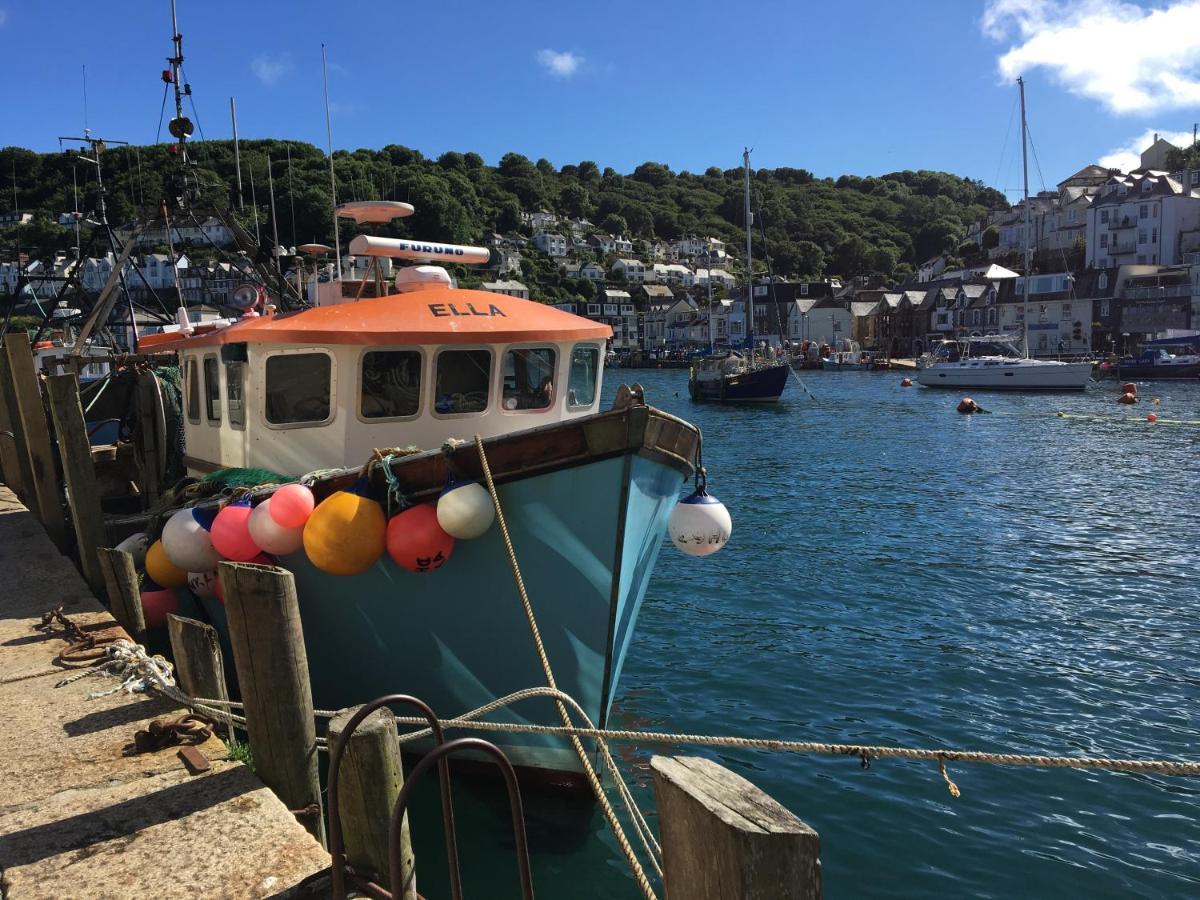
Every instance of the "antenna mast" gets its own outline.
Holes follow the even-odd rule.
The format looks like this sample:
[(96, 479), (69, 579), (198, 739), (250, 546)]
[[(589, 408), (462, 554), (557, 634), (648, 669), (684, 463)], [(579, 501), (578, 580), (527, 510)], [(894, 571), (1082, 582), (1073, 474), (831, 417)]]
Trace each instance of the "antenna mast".
[(179, 188), (179, 199), (181, 203), (188, 192), (188, 158), (185, 141), (192, 135), (194, 128), (193, 124), (183, 113), (183, 97), (191, 95), (191, 84), (181, 84), (181, 69), (184, 58), (182, 48), (182, 37), (177, 24), (176, 0), (171, 0), (172, 36), (174, 55), (167, 58), (169, 69), (164, 71), (162, 75), (164, 81), (171, 84), (174, 90), (175, 116), (168, 124), (168, 132), (177, 139), (176, 151), (180, 157), (181, 181)]
[(323, 75), (325, 102), (325, 112), (327, 128), (327, 146), (329, 157), (333, 226), (333, 231), (335, 246), (336, 276), (338, 280), (342, 280), (342, 272), (339, 231), (338, 226), (336, 184), (334, 165), (332, 139), (327, 67), (327, 55), (326, 46), (322, 44)]

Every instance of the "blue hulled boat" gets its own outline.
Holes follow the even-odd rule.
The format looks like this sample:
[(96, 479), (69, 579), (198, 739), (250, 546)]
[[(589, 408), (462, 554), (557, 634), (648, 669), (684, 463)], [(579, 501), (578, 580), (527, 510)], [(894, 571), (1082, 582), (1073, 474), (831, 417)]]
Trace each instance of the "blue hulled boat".
[[(700, 435), (694, 426), (645, 405), (639, 390), (621, 390), (613, 410), (598, 409), (608, 327), (522, 298), (454, 288), (443, 268), (420, 265), (399, 270), (394, 293), (376, 281), (322, 283), (317, 306), (284, 314), (252, 307), (239, 319), (193, 327), (186, 320), (141, 339), (143, 351), (175, 350), (184, 372), (187, 467), (197, 475), (224, 468), (266, 469), (293, 477), (320, 470), (310, 479), (316, 502), (351, 488), (411, 506), (437, 500), (450, 479), (480, 481), (483, 469), (473, 438), (480, 435), (555, 678), (599, 726), (606, 722), (646, 588), (681, 488), (692, 474)], [(458, 539), (440, 566), (409, 572), (386, 554), (353, 575), (333, 574), (312, 555), (305, 526), (305, 549), (276, 557), (296, 578), (315, 705), (339, 709), (394, 691), (419, 696), (442, 717), (456, 716), (515, 691), (546, 684), (498, 528), (469, 540)], [(581, 767), (567, 741), (550, 736), (492, 734), (517, 767), (551, 780), (571, 780)], [(349, 248), (354, 255), (421, 262), (487, 260), (485, 249), (360, 237)], [(553, 702), (539, 697), (491, 717), (550, 725), (560, 724)], [(377, 448), (404, 448), (369, 468), (357, 468)], [(206, 604), (222, 627), (223, 608), (212, 599)]]

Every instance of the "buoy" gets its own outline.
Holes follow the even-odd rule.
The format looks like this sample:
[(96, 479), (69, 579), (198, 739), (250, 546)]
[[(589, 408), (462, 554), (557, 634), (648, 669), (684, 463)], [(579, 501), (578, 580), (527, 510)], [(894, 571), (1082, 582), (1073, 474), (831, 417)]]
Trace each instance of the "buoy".
[(1061, 418), (1065, 417), (1065, 413), (1061, 412), (1063, 411), (1057, 411), (1056, 416)]
[(263, 551), (274, 556), (284, 556), (298, 551), (303, 545), (304, 526), (289, 528), (278, 524), (272, 514), (273, 496), (254, 507), (248, 522), (249, 533), (255, 544)]
[(303, 534), (303, 546), (310, 561), (319, 569), (330, 574), (348, 576), (362, 573), (375, 564), (384, 553), (387, 527), (385, 514), (380, 504), (366, 495), (368, 488), (367, 479), (361, 478), (350, 490), (334, 492), (317, 506), (305, 524)]
[(1137, 399), (1135, 393), (1125, 392), (1118, 399), (1117, 403), (1129, 405), (1136, 403)]
[(208, 599), (215, 596), (218, 579), (217, 570), (200, 573), (188, 573), (187, 582), (188, 589), (199, 599)]
[(147, 627), (154, 628), (166, 626), (168, 614), (179, 613), (179, 600), (174, 590), (158, 585), (151, 580), (147, 579), (142, 588), (140, 599), (143, 611), (144, 620)]
[(145, 570), (148, 578), (157, 584), (167, 588), (183, 587), (188, 582), (188, 572), (174, 564), (167, 554), (162, 541), (156, 541), (151, 545), (146, 554), (145, 561)]
[(900, 383), (902, 387), (911, 387), (913, 383), (911, 378), (903, 377)]
[(957, 412), (964, 414), (971, 414), (976, 412), (980, 409), (974, 400), (969, 397), (963, 397), (960, 401), (957, 407)]
[(224, 558), (232, 561), (245, 562), (260, 554), (261, 550), (250, 534), (248, 524), (252, 509), (249, 498), (242, 498), (223, 507), (215, 518), (210, 534), (214, 549)]
[(1157, 422), (1157, 417), (1155, 413), (1151, 413), (1147, 415), (1147, 421), (1151, 423)]
[(698, 557), (711, 555), (725, 546), (732, 532), (732, 523), (730, 515), (724, 504), (707, 493), (705, 481), (702, 475), (694, 492), (678, 502), (670, 515), (668, 526), (668, 532), (674, 545), (687, 555)]
[(1155, 398), (1153, 402), (1155, 406), (1161, 406), (1161, 399), (1159, 398)]
[(1136, 383), (1131, 382), (1122, 384), (1122, 392), (1136, 395), (1137, 391), (1137, 387)]
[[(219, 575), (218, 571), (214, 584), (214, 595), (219, 602), (224, 606), (225, 601), (222, 584)], [(274, 566), (275, 564), (266, 554), (261, 554), (248, 562), (251, 564), (269, 566)]]
[(487, 490), (477, 482), (452, 480), (448, 483), (436, 504), (437, 521), (441, 528), (453, 538), (467, 540), (478, 538), (490, 528), (495, 518), (495, 512), (491, 497)]
[(271, 515), (278, 524), (286, 528), (296, 528), (304, 526), (315, 507), (315, 498), (310, 488), (302, 484), (294, 483), (282, 486), (271, 495)]
[(179, 510), (169, 518), (163, 530), (161, 541), (168, 558), (179, 568), (187, 572), (201, 572), (213, 570), (221, 558), (214, 548), (208, 529), (212, 524), (213, 518), (209, 511), (190, 507)]
[(139, 569), (144, 566), (146, 554), (150, 543), (149, 535), (144, 532), (139, 532), (129, 536), (116, 545), (115, 549), (130, 553), (133, 558), (134, 566)]
[(437, 505), (430, 503), (417, 505), (403, 511), (391, 519), (387, 527), (386, 543), (388, 554), (396, 564), (409, 571), (418, 572), (429, 572), (441, 567), (450, 556), (456, 539), (440, 526), (440, 500)]

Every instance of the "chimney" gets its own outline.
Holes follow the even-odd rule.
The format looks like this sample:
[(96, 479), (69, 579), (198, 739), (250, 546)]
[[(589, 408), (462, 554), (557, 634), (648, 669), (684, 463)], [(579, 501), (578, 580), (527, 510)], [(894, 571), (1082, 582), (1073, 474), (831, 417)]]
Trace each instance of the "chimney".
[(1159, 133), (1155, 132), (1157, 133), (1154, 133), (1154, 143), (1157, 144), (1159, 140)]

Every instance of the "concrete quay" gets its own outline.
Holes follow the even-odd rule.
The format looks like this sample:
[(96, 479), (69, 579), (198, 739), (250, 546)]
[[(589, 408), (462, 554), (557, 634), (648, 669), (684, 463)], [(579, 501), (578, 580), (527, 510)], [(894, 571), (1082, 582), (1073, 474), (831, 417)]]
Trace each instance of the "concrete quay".
[(214, 735), (197, 747), (212, 765), (206, 773), (191, 775), (175, 747), (132, 755), (133, 734), (156, 719), (173, 719), (187, 711), (162, 696), (119, 693), (88, 701), (88, 693), (117, 686), (114, 677), (92, 677), (55, 687), (72, 669), (57, 657), (70, 644), (62, 628), (40, 629), (43, 614), (57, 606), (87, 634), (127, 636), (89, 590), (69, 559), (59, 554), (36, 519), (5, 486), (0, 486), (0, 559), (4, 581), (0, 601), (0, 900), (155, 898), (323, 897), (328, 889), (319, 874), (328, 867), (329, 855), (243, 763), (232, 761), (224, 744)]

